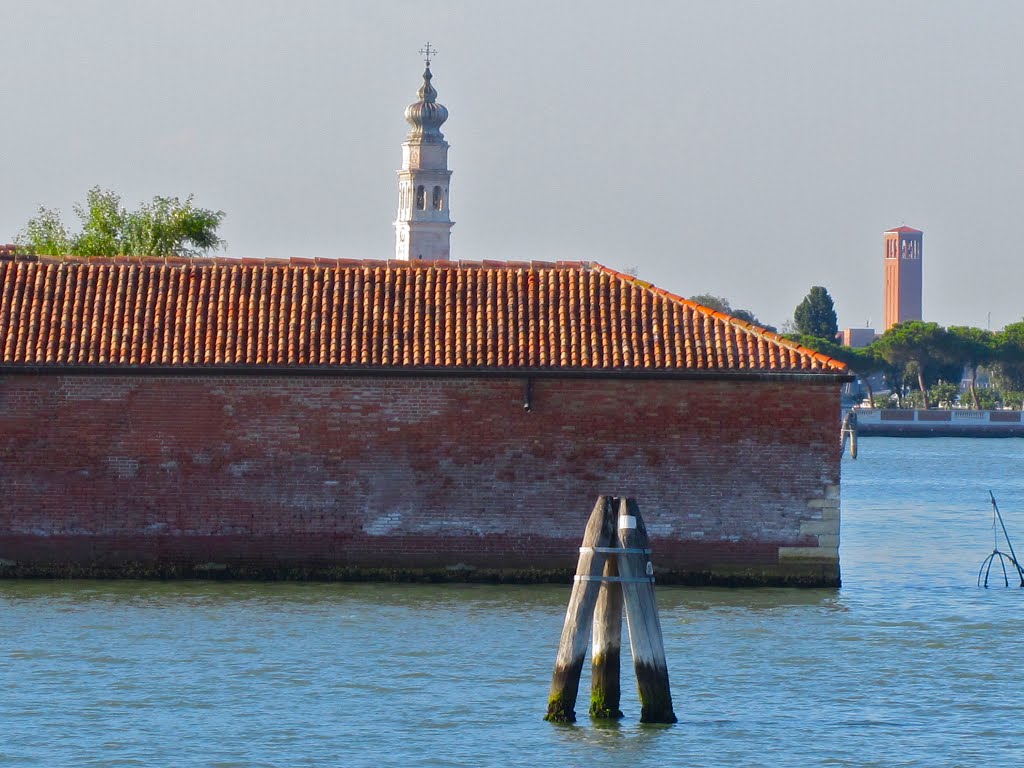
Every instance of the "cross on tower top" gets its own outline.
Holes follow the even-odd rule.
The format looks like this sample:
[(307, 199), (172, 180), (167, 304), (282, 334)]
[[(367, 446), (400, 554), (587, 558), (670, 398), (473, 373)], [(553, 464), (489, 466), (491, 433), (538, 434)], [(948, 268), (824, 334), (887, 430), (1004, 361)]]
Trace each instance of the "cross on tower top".
[(428, 40), (426, 44), (422, 49), (418, 50), (420, 55), (424, 56), (426, 66), (429, 67), (431, 62), (431, 57), (437, 53), (437, 49), (432, 47)]

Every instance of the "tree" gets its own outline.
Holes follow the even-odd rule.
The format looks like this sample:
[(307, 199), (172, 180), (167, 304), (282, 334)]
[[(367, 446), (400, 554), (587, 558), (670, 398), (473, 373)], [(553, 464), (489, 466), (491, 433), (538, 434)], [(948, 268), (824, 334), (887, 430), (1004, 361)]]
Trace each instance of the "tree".
[(973, 407), (976, 409), (980, 408), (976, 383), (978, 367), (989, 364), (994, 358), (996, 353), (996, 343), (994, 334), (984, 329), (964, 326), (952, 326), (947, 329), (949, 335), (951, 357), (963, 367), (968, 367), (971, 372), (970, 385)]
[(884, 365), (873, 346), (858, 348), (849, 347), (839, 344), (834, 338), (824, 338), (792, 334), (789, 338), (804, 346), (831, 357), (843, 363), (856, 375), (867, 391), (869, 407), (874, 408), (875, 404), (873, 388), (870, 381), (871, 377), (883, 369)]
[(138, 254), (201, 256), (225, 245), (224, 241), (217, 236), (216, 231), (224, 216), (223, 212), (194, 207), (191, 194), (182, 204), (176, 197), (154, 197), (150, 204), (143, 204), (139, 211), (129, 215), (125, 228), (125, 239), (129, 252)]
[(993, 410), (998, 408), (1002, 402), (1005, 402), (1004, 397), (999, 391), (991, 388), (978, 390), (979, 403), (978, 408), (985, 410)]
[(191, 194), (183, 201), (176, 197), (154, 197), (151, 202), (141, 204), (138, 210), (129, 211), (122, 206), (120, 196), (111, 191), (95, 187), (87, 193), (85, 204), (75, 204), (74, 210), (81, 223), (81, 232), (70, 234), (56, 210), (40, 207), (37, 216), (31, 219), (16, 239), (17, 244), (30, 247), (35, 253), (46, 255), (114, 256), (119, 255), (148, 256), (204, 256), (226, 244), (216, 232), (225, 215), (223, 211), (216, 211), (195, 207)]
[(744, 309), (733, 309), (726, 298), (709, 294), (699, 294), (691, 296), (689, 300), (744, 321), (773, 332), (776, 332), (776, 328), (760, 321), (751, 311)]
[(1018, 410), (1024, 409), (1024, 391), (1015, 391), (1012, 390), (1003, 392), (1003, 402), (1006, 407), (1012, 408)]
[(995, 335), (995, 352), (993, 358), (994, 366), (998, 372), (1001, 387), (1014, 391), (1024, 389), (1024, 321), (1015, 323), (1009, 324), (1001, 331)]
[(884, 369), (884, 361), (880, 358), (873, 344), (862, 348), (843, 347), (845, 358), (838, 358), (844, 361), (853, 373), (857, 375), (867, 391), (869, 407), (875, 409), (875, 401), (871, 378)]
[[(733, 317), (758, 326), (766, 327), (751, 311), (744, 309), (736, 309), (731, 312)], [(775, 331), (772, 327), (769, 329)]]
[(903, 370), (905, 375), (914, 376), (917, 380), (925, 409), (930, 407), (926, 384), (925, 369), (930, 366), (938, 366), (948, 362), (950, 344), (948, 335), (944, 328), (933, 322), (909, 321), (894, 325), (879, 338), (874, 345), (880, 357), (888, 363)]
[(31, 247), (35, 253), (50, 255), (68, 254), (72, 252), (72, 239), (61, 219), (59, 212), (41, 206), (37, 216), (29, 220), (25, 228), (15, 239), (17, 245)]
[(834, 339), (838, 333), (838, 323), (832, 298), (824, 287), (818, 286), (813, 286), (808, 294), (796, 308), (794, 312), (794, 321), (798, 334), (822, 338)]
[(941, 408), (943, 407), (950, 408), (957, 399), (960, 391), (958, 384), (946, 381), (940, 381), (929, 389), (929, 397), (931, 401)]
[(692, 301), (717, 311), (730, 315), (733, 311), (728, 300), (723, 297), (715, 296), (711, 294), (698, 294), (690, 297), (690, 301)]
[(74, 210), (82, 224), (82, 231), (72, 242), (73, 252), (77, 255), (114, 256), (123, 254), (128, 250), (123, 247), (124, 233), (129, 214), (121, 205), (119, 196), (113, 192), (95, 187), (87, 193), (85, 206), (76, 202)]

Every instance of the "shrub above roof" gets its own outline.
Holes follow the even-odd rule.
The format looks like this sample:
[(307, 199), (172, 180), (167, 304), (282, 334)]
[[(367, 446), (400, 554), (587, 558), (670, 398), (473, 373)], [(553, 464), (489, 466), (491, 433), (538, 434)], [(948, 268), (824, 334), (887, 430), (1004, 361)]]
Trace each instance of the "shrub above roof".
[(321, 260), (58, 259), (0, 256), (0, 361), (4, 368), (252, 368), (282, 367), (391, 369), (675, 371), (845, 374), (841, 363), (752, 325), (681, 298), (643, 281), (594, 263), (424, 262)]

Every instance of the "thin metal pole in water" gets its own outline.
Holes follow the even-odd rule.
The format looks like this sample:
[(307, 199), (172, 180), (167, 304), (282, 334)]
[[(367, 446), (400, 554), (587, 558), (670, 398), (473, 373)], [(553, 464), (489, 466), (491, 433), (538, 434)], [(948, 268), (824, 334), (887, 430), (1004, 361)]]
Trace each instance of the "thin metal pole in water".
[(1007, 532), (1001, 513), (991, 490), (989, 490), (990, 497), (993, 508), (998, 519), (1010, 551), (1011, 556), (1015, 567), (1021, 580), (1020, 588), (1024, 588), (1024, 572), (1016, 556)]

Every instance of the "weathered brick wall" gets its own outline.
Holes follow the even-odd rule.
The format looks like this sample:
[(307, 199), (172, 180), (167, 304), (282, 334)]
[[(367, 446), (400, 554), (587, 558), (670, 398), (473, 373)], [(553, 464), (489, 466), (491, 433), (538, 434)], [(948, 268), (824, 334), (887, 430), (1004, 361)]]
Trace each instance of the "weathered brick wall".
[(531, 411), (523, 410), (524, 379), (476, 378), (74, 375), (0, 375), (0, 574), (188, 575), (209, 570), (248, 575), (382, 576), (400, 574), (525, 577), (532, 571), (565, 573), (574, 567), (583, 526), (598, 493), (636, 496), (652, 537), (655, 564), (667, 579), (829, 584), (838, 582), (839, 384), (746, 381), (534, 379)]

